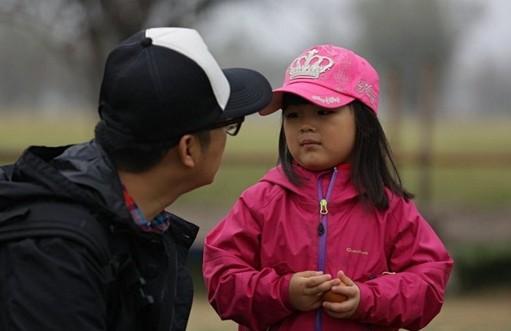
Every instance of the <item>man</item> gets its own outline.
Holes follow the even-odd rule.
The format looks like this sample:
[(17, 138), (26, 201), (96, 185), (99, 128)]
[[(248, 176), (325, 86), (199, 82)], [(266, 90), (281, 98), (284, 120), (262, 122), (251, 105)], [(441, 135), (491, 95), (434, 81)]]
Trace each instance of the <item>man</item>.
[(190, 313), (193, 291), (190, 278), (185, 265), (187, 252), (198, 231), (197, 227), (163, 210), (182, 194), (212, 182), (221, 162), (227, 134), (236, 135), (245, 116), (263, 109), (271, 100), (271, 86), (263, 76), (249, 69), (220, 69), (196, 30), (177, 28), (154, 28), (139, 32), (118, 45), (108, 56), (100, 93), (99, 108), (100, 120), (95, 129), (95, 139), (89, 142), (65, 147), (29, 147), (15, 163), (0, 168), (0, 224), (20, 222), (29, 217), (53, 220), (72, 214), (73, 224), (85, 225), (90, 223), (87, 215), (93, 215), (93, 223), (103, 223), (113, 258), (105, 267), (93, 250), (77, 241), (53, 233), (0, 242), (0, 330), (184, 330)]

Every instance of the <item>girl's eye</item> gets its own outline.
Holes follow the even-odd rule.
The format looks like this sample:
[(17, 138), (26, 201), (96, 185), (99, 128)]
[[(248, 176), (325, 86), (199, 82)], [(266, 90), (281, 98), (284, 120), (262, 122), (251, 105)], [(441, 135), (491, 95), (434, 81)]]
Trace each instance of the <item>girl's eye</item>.
[(299, 117), (298, 116), (298, 113), (294, 112), (285, 112), (284, 115), (286, 119), (290, 119)]
[(332, 113), (333, 113), (333, 111), (326, 109), (321, 109), (317, 111), (317, 114), (320, 115), (328, 115)]

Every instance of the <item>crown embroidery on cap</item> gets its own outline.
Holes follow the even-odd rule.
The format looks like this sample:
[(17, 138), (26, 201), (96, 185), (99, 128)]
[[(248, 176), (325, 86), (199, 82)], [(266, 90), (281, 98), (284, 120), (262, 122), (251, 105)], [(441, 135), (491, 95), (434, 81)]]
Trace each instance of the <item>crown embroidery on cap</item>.
[(308, 50), (307, 54), (297, 58), (291, 63), (289, 71), (289, 79), (304, 78), (309, 78), (314, 79), (318, 78), (320, 74), (328, 70), (334, 65), (334, 61), (330, 58), (325, 56), (317, 55), (318, 51), (317, 49), (313, 49), (309, 51)]

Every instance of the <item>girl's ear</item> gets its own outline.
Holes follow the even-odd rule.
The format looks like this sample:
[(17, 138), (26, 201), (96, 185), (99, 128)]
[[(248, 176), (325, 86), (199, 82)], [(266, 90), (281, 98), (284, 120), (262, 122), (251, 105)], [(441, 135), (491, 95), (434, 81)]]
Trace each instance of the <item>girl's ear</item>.
[(201, 151), (200, 146), (198, 139), (195, 135), (189, 134), (182, 136), (177, 147), (178, 156), (181, 162), (185, 167), (192, 168), (196, 166)]

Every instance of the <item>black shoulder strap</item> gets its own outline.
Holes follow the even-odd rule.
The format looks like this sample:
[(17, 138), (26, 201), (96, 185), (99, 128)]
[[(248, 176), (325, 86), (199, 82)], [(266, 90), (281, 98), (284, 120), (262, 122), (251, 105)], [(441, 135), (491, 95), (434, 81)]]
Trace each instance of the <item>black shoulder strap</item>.
[(0, 211), (0, 243), (13, 240), (17, 240), (30, 237), (39, 237), (60, 236), (79, 243), (90, 249), (99, 261), (105, 265), (109, 263), (111, 254), (110, 248), (108, 242), (108, 229), (106, 224), (102, 224), (89, 210), (82, 206), (59, 201), (33, 201), (29, 202), (17, 204), (9, 209)]
[(12, 175), (14, 168), (14, 164), (11, 163), (11, 164), (2, 165), (0, 168), (0, 180), (4, 179), (9, 179), (13, 176)]
[(17, 204), (9, 209), (0, 212), (0, 243), (32, 237), (62, 237), (79, 243), (89, 249), (103, 266), (109, 282), (119, 279), (123, 284), (125, 290), (138, 292), (134, 295), (136, 307), (142, 307), (154, 303), (154, 297), (146, 292), (145, 285), (146, 281), (141, 275), (136, 264), (132, 259), (129, 246), (129, 239), (119, 234), (110, 234), (109, 225), (101, 222), (93, 213), (83, 206), (60, 201), (33, 201)]

